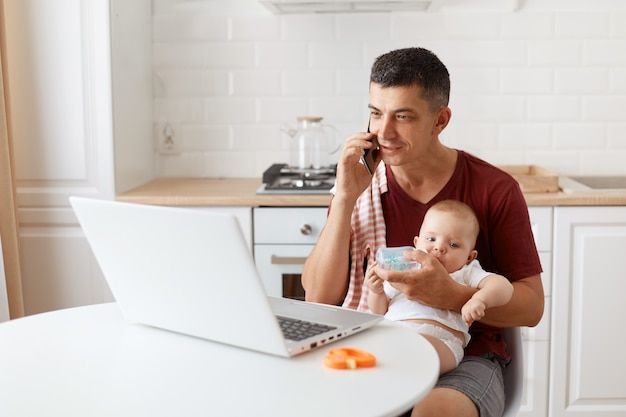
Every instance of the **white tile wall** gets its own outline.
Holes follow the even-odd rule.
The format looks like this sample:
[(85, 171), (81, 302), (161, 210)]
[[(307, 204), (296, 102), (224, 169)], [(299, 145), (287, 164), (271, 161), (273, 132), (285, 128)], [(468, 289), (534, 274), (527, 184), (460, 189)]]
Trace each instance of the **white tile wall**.
[(258, 176), (273, 162), (288, 162), (289, 138), (281, 130), (281, 124), (294, 122), (298, 115), (319, 115), (338, 129), (342, 138), (365, 127), (369, 68), (375, 56), (394, 48), (417, 45), (431, 49), (447, 64), (452, 80), (451, 106), (454, 119), (441, 138), (446, 144), (467, 150), (496, 164), (537, 164), (563, 174), (626, 174), (626, 60), (626, 8), (621, 0), (590, 1), (524, 0), (520, 11), (442, 11), (431, 13), (394, 13), (273, 15), (255, 0), (153, 0), (154, 124), (171, 123), (175, 128), (181, 151), (178, 155), (156, 155), (159, 176)]

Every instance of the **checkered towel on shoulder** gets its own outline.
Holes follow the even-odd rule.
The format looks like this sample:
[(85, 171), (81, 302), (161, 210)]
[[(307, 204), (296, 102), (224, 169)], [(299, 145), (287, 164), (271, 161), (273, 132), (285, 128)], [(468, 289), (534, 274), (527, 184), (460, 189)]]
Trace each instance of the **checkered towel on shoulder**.
[(367, 299), (368, 290), (364, 283), (364, 269), (370, 261), (375, 259), (376, 250), (380, 247), (386, 247), (386, 226), (382, 208), (381, 195), (388, 191), (385, 165), (381, 162), (373, 176), (371, 185), (359, 196), (353, 211), (351, 221), (351, 233), (350, 250), (351, 262), (349, 288), (342, 306), (363, 311), (368, 311)]

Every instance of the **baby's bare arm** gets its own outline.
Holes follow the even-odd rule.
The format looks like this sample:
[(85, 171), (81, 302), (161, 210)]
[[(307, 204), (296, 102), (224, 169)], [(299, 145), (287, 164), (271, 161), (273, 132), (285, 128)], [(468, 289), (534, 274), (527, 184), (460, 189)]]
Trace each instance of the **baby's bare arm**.
[(465, 322), (469, 325), (474, 321), (482, 319), (485, 315), (485, 313), (488, 308), (500, 306), (508, 303), (512, 296), (513, 292), (513, 286), (505, 277), (495, 274), (491, 274), (482, 280), (478, 286), (479, 290), (472, 296), (462, 308), (461, 313)]
[(369, 290), (368, 299), (368, 306), (370, 311), (375, 314), (383, 315), (387, 312), (389, 304), (389, 300), (384, 291), (384, 281), (376, 275), (373, 267), (377, 264), (373, 261), (372, 263), (366, 272), (365, 279), (365, 283)]

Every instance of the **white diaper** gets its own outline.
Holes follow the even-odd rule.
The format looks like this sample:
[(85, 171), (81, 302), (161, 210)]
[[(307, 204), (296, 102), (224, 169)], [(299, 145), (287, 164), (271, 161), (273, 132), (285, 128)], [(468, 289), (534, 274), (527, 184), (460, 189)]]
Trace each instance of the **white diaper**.
[(441, 340), (452, 352), (455, 358), (456, 364), (458, 366), (464, 355), (464, 349), (461, 340), (452, 333), (440, 327), (426, 323), (415, 323), (407, 321), (398, 321), (396, 322), (413, 329), (418, 333), (431, 335)]

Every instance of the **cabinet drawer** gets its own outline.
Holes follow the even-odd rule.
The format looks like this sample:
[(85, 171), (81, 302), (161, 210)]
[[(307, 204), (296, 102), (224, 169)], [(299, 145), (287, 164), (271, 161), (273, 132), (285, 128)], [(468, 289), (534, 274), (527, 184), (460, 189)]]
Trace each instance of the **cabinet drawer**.
[(315, 244), (322, 229), (325, 223), (328, 209), (324, 207), (318, 208), (255, 208), (253, 212), (254, 236), (254, 240), (255, 244)]

